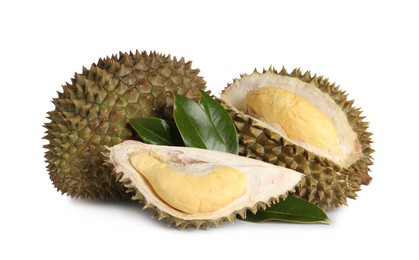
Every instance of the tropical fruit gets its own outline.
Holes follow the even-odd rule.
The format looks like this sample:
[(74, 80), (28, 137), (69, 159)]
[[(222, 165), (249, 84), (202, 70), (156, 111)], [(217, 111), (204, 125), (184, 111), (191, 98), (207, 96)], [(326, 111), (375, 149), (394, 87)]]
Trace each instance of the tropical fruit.
[(132, 118), (147, 117), (160, 117), (170, 116), (173, 103), (173, 93), (181, 94), (193, 99), (199, 99), (199, 89), (205, 89), (205, 81), (198, 75), (200, 70), (192, 69), (191, 62), (185, 62), (184, 58), (179, 59), (153, 52), (122, 53), (101, 59), (97, 63), (91, 65), (90, 69), (84, 68), (81, 74), (76, 73), (70, 83), (66, 83), (53, 101), (56, 108), (48, 113), (49, 122), (45, 124), (46, 132), (45, 138), (50, 142), (44, 146), (47, 150), (45, 156), (51, 180), (56, 188), (60, 191), (74, 197), (93, 199), (120, 199), (128, 197), (124, 189), (111, 175), (112, 167), (104, 165), (104, 158), (102, 153), (106, 151), (105, 146), (111, 146), (135, 137), (128, 125), (128, 120)]
[(213, 225), (217, 227), (227, 220), (233, 223), (237, 214), (246, 219), (246, 209), (255, 214), (258, 210), (277, 202), (281, 198), (285, 198), (288, 192), (292, 191), (304, 175), (295, 171), (256, 160), (232, 154), (216, 151), (187, 147), (166, 146), (145, 144), (137, 141), (126, 141), (122, 143), (109, 148), (109, 162), (114, 168), (114, 175), (124, 186), (129, 193), (133, 195), (132, 199), (145, 204), (144, 208), (152, 208), (154, 216), (160, 220), (165, 218), (168, 224), (186, 228), (191, 226), (207, 228)]
[(296, 195), (306, 199), (324, 209), (329, 208), (334, 209), (343, 204), (347, 205), (347, 198), (355, 199), (357, 192), (362, 184), (368, 184), (371, 179), (368, 173), (372, 160), (371, 135), (368, 131), (368, 124), (361, 115), (361, 109), (353, 107), (353, 101), (347, 99), (347, 94), (322, 76), (311, 76), (309, 72), (302, 73), (298, 68), (289, 73), (284, 68), (279, 72), (271, 68), (260, 73), (256, 72), (250, 75), (243, 75), (225, 88), (221, 95), (221, 101), (227, 109), (235, 124), (239, 135), (240, 145), (240, 154), (244, 156), (257, 159), (304, 173), (305, 177), (297, 188)]

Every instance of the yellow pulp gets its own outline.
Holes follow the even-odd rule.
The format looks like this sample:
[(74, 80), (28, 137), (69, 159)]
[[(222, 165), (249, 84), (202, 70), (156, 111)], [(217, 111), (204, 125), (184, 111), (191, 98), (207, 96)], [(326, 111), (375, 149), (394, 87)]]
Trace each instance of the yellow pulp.
[(131, 163), (138, 172), (147, 179), (155, 192), (160, 198), (172, 207), (185, 213), (194, 214), (201, 214), (210, 213), (224, 207), (239, 197), (246, 191), (247, 185), (247, 180), (244, 174), (237, 169), (223, 166), (214, 168), (208, 173), (200, 176), (188, 174), (176, 169), (154, 157), (148, 154), (142, 153), (137, 153), (130, 157)]
[(275, 122), (281, 126), (289, 138), (302, 142), (330, 151), (336, 146), (337, 138), (337, 134), (336, 129), (331, 119), (305, 98), (279, 88), (271, 87), (264, 87), (249, 91), (247, 98), (247, 103), (250, 114), (254, 114), (258, 117), (262, 117), (267, 121), (272, 123)]

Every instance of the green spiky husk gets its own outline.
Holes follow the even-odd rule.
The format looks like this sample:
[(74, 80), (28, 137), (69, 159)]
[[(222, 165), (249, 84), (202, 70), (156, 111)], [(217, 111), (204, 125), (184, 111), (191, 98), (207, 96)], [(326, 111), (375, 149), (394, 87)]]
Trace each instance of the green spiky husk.
[(181, 94), (193, 99), (198, 100), (200, 95), (198, 89), (205, 89), (205, 82), (202, 77), (198, 76), (200, 70), (191, 68), (191, 62), (186, 62), (183, 58), (179, 60), (154, 52), (121, 53), (99, 60), (97, 64), (92, 64), (90, 69), (83, 68), (82, 74), (76, 73), (71, 82), (63, 86), (63, 91), (58, 93), (58, 98), (53, 99), (55, 110), (48, 112), (49, 122), (44, 125), (47, 130), (45, 138), (50, 142), (44, 146), (47, 150), (45, 156), (50, 177), (55, 187), (60, 191), (72, 197), (91, 199), (129, 199), (124, 189), (111, 174), (112, 168), (104, 164), (104, 158), (102, 154), (105, 150), (105, 146), (112, 146), (128, 139), (134, 139), (127, 121), (132, 118), (147, 117), (163, 117), (171, 114), (170, 110), (173, 104), (173, 93)]
[[(271, 67), (268, 71), (264, 69), (263, 73), (269, 72), (299, 79), (304, 82), (312, 83), (323, 92), (329, 95), (344, 112), (352, 129), (356, 134), (362, 149), (363, 157), (347, 168), (343, 168), (331, 161), (306, 150), (300, 146), (290, 143), (278, 134), (268, 129), (258, 120), (238, 111), (221, 100), (234, 122), (239, 135), (240, 147), (240, 155), (260, 160), (295, 170), (305, 174), (305, 178), (301, 182), (295, 194), (300, 197), (307, 200), (323, 209), (335, 209), (341, 205), (347, 205), (347, 198), (355, 199), (362, 184), (368, 184), (371, 179), (368, 174), (373, 159), (371, 155), (374, 151), (370, 146), (372, 142), (371, 133), (367, 131), (368, 124), (361, 115), (362, 111), (353, 106), (353, 101), (347, 99), (347, 94), (334, 84), (329, 83), (328, 79), (316, 75), (312, 77), (309, 72), (302, 73), (298, 68), (289, 73), (283, 68), (279, 73)], [(234, 82), (241, 80), (237, 78)], [(260, 74), (255, 69), (255, 73)]]

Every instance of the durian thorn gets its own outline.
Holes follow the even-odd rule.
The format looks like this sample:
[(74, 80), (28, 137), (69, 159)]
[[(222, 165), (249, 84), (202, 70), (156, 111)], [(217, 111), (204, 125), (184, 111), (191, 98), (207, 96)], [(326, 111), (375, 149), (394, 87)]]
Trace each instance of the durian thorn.
[(282, 66), (282, 68), (280, 72), (278, 73), (283, 76), (288, 76), (289, 75), (287, 71), (286, 70), (285, 66)]
[(303, 74), (303, 78), (302, 76), (301, 80), (306, 82), (310, 82), (312, 79), (310, 72), (311, 71), (307, 71)]

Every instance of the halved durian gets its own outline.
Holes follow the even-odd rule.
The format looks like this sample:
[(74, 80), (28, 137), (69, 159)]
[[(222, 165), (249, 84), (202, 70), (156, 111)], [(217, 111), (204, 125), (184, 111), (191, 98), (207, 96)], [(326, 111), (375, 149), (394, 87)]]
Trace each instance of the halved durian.
[(297, 68), (289, 75), (284, 68), (279, 73), (272, 68), (262, 73), (255, 72), (250, 75), (244, 75), (226, 87), (221, 95), (221, 101), (228, 110), (235, 123), (239, 135), (241, 155), (261, 160), (296, 170), (306, 175), (297, 191), (297, 194), (324, 209), (329, 208), (333, 209), (342, 204), (346, 204), (346, 197), (355, 198), (361, 184), (367, 184), (371, 179), (368, 174), (369, 168), (372, 162), (370, 143), (371, 134), (367, 131), (368, 123), (364, 122), (360, 109), (352, 107), (354, 101), (348, 101), (345, 93), (322, 77), (315, 76), (311, 77), (309, 72), (302, 74)]
[(212, 225), (219, 226), (226, 220), (233, 222), (237, 214), (246, 219), (246, 209), (254, 213), (276, 202), (281, 198), (285, 198), (288, 192), (292, 191), (303, 177), (301, 173), (288, 169), (237, 155), (195, 148), (183, 147), (174, 147), (151, 145), (135, 141), (126, 141), (109, 149), (109, 160), (113, 165), (118, 179), (133, 195), (132, 199), (145, 204), (144, 208), (153, 208), (154, 216), (159, 219), (167, 219), (168, 225), (174, 224), (183, 228), (192, 226), (207, 228)]

